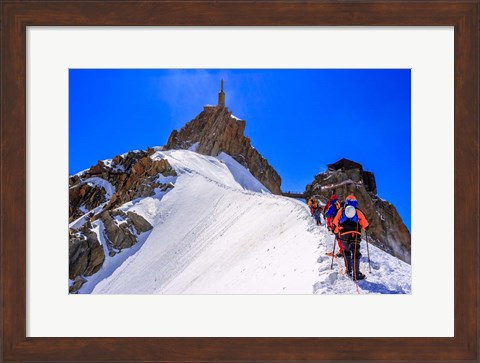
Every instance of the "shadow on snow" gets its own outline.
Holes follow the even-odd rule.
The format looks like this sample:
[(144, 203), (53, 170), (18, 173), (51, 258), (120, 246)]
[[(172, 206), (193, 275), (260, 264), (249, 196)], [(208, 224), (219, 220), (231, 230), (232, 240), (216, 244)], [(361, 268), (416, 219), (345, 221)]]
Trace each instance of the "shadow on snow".
[(396, 290), (392, 290), (388, 289), (385, 285), (378, 283), (372, 282), (365, 280), (363, 280), (358, 282), (359, 286), (362, 290), (366, 290), (372, 292), (372, 293), (387, 294), (404, 294), (403, 290), (398, 291)]

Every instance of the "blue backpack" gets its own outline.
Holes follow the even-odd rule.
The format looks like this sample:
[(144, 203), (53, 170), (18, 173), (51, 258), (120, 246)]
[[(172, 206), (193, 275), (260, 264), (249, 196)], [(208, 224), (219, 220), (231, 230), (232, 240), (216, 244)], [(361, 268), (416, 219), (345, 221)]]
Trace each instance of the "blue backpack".
[[(347, 222), (352, 222), (355, 224), (359, 223), (358, 222), (358, 216), (356, 210), (356, 209), (358, 205), (358, 201), (354, 200), (348, 200), (345, 205), (342, 211), (342, 215), (339, 222), (340, 222), (341, 225), (345, 224)], [(355, 213), (353, 217), (351, 218), (349, 218), (346, 214), (346, 207), (348, 207), (349, 206), (354, 207), (355, 209)], [(352, 223), (347, 223), (350, 224)]]
[(334, 202), (331, 201), (331, 203), (326, 213), (325, 214), (326, 217), (335, 217), (336, 214), (340, 206), (337, 200), (334, 200)]

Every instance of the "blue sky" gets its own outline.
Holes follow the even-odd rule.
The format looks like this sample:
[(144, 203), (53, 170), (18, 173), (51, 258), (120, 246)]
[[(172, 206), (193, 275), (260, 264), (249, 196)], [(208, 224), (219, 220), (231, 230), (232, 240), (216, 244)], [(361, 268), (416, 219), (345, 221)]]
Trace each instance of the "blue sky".
[(90, 70), (74, 69), (69, 72), (69, 168), (70, 174), (86, 169), (101, 160), (135, 149), (164, 145), (171, 131), (180, 128), (202, 111), (204, 104), (216, 104), (221, 78), (225, 80), (226, 105), (237, 117), (246, 120), (246, 134), (260, 153), (266, 158), (282, 177), (282, 190), (302, 191), (325, 166), (344, 157), (361, 163), (365, 170), (375, 173), (379, 195), (396, 206), (406, 225), (410, 230), (411, 183), (411, 74), (409, 69), (387, 70), (337, 70), (333, 69), (277, 70), (259, 69), (209, 70)]

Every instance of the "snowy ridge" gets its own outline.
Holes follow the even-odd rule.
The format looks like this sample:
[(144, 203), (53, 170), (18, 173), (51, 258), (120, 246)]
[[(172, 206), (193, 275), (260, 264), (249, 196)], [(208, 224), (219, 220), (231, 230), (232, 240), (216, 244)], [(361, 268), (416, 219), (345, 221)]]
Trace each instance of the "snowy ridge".
[(254, 178), (252, 174), (230, 156), (222, 152), (218, 157), (206, 156), (192, 152), (188, 152), (184, 150), (174, 150), (163, 152), (157, 152), (151, 156), (152, 160), (166, 158), (179, 175), (194, 173), (211, 181), (234, 189), (254, 191), (255, 192), (270, 193), (266, 187), (261, 184), (258, 180)]
[[(135, 200), (120, 206), (124, 212), (131, 211), (143, 216), (153, 226), (152, 230), (141, 235), (137, 244), (112, 257), (107, 257), (105, 264), (97, 274), (91, 276), (79, 292), (102, 294), (357, 294), (355, 283), (348, 276), (342, 275), (343, 261), (336, 259), (331, 270), (331, 257), (324, 254), (332, 250), (333, 238), (324, 227), (315, 224), (306, 205), (296, 200), (272, 194), (242, 166), (227, 154), (221, 154), (216, 158), (185, 150), (161, 151), (157, 149), (151, 159), (167, 159), (177, 173), (176, 177), (159, 176), (159, 180), (173, 184), (174, 188), (162, 192), (158, 190), (154, 196)], [(366, 246), (362, 241), (361, 269), (367, 276), (367, 280), (358, 282), (360, 293), (411, 293), (411, 266), (371, 245), (370, 250), (372, 274), (368, 273)], [(102, 221), (94, 221), (93, 225), (101, 243), (105, 246)]]

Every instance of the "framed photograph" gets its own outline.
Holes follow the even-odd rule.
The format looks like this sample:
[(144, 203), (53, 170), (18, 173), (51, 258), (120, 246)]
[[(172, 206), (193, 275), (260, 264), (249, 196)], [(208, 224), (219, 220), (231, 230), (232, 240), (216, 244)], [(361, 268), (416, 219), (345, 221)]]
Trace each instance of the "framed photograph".
[(2, 337), (3, 361), (305, 361), (478, 361), (478, 182), (478, 1), (363, 2), (142, 2), (6, 2), (2, 3), (2, 151), (1, 155)]

